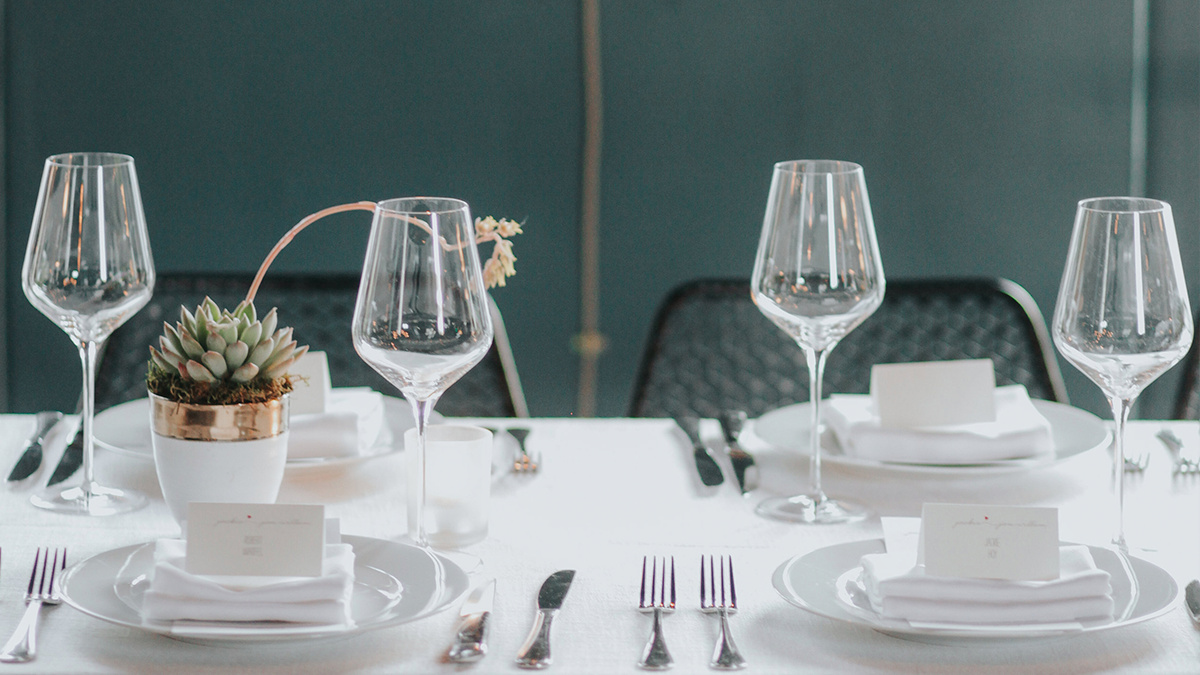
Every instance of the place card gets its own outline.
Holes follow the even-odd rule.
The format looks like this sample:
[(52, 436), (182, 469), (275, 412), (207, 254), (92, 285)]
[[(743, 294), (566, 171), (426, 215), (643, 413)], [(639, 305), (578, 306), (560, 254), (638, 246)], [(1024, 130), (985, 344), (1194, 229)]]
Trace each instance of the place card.
[(920, 539), (926, 575), (936, 576), (1032, 581), (1058, 579), (1060, 572), (1058, 513), (1057, 508), (926, 503), (923, 507)]
[(324, 515), (325, 507), (320, 505), (209, 503), (192, 502), (188, 506), (186, 559), (185, 568), (191, 574), (245, 576), (288, 576), (313, 577), (321, 575), (327, 527)]
[(872, 401), (882, 427), (901, 428), (934, 427), (994, 422), (996, 418), (994, 365), (990, 359), (884, 364), (872, 366), (870, 388)]
[(293, 385), (289, 406), (291, 415), (318, 414), (325, 413), (332, 394), (332, 389), (327, 356), (323, 351), (309, 351), (287, 368), (289, 375), (294, 376)]

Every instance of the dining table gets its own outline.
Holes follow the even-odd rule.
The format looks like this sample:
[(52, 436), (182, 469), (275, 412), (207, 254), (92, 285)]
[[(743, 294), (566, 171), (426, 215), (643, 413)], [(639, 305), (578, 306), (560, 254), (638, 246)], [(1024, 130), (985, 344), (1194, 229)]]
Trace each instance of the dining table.
[[(451, 664), (445, 658), (459, 618), (459, 599), (442, 611), (413, 622), (348, 632), (333, 639), (210, 644), (181, 640), (90, 616), (66, 604), (43, 610), (37, 660), (23, 664), (0, 664), (0, 673), (416, 673), (521, 672), (514, 660), (535, 618), (538, 589), (550, 573), (569, 568), (577, 573), (553, 625), (551, 673), (639, 673), (638, 661), (651, 630), (651, 616), (638, 610), (644, 557), (662, 556), (676, 565), (677, 609), (663, 618), (664, 635), (678, 673), (710, 672), (709, 663), (720, 628), (716, 615), (700, 612), (700, 556), (731, 556), (739, 610), (728, 619), (750, 673), (977, 673), (1200, 672), (1200, 631), (1191, 622), (1181, 598), (1184, 584), (1200, 575), (1200, 474), (1173, 474), (1171, 458), (1154, 434), (1169, 427), (1191, 448), (1200, 447), (1200, 425), (1193, 421), (1132, 421), (1127, 430), (1127, 450), (1151, 455), (1144, 472), (1125, 474), (1125, 531), (1131, 555), (1151, 563), (1173, 577), (1180, 591), (1157, 616), (1104, 630), (1070, 631), (1044, 636), (966, 640), (930, 640), (881, 632), (859, 622), (817, 615), (786, 600), (775, 575), (789, 560), (832, 546), (881, 538), (881, 516), (919, 516), (925, 503), (960, 503), (1057, 507), (1061, 540), (1105, 546), (1114, 532), (1113, 461), (1108, 443), (1043, 465), (1004, 471), (906, 471), (827, 460), (822, 468), (825, 491), (868, 505), (872, 515), (863, 521), (836, 525), (803, 525), (760, 517), (754, 507), (764, 498), (804, 491), (810, 479), (807, 455), (763, 441), (751, 423), (741, 439), (760, 467), (761, 486), (745, 495), (737, 488), (715, 420), (702, 420), (701, 434), (723, 469), (725, 482), (712, 488), (699, 482), (689, 441), (671, 419), (539, 418), (531, 419), (452, 419), (453, 423), (529, 427), (528, 447), (542, 458), (537, 473), (514, 473), (504, 459), (515, 446), (500, 433), (489, 504), (489, 532), (483, 541), (445, 554), (466, 572), (472, 585), (496, 579), (487, 655), (472, 665)], [(96, 449), (95, 474), (106, 485), (134, 488), (150, 496), (148, 506), (132, 513), (101, 517), (64, 515), (35, 508), (29, 502), (36, 480), (0, 490), (0, 637), (6, 637), (21, 619), (31, 563), (39, 546), (66, 547), (70, 566), (117, 548), (179, 536), (180, 531), (162, 498), (152, 458)], [(358, 461), (287, 470), (278, 503), (322, 504), (346, 534), (392, 541), (406, 541), (405, 453), (398, 449)], [(12, 466), (34, 425), (34, 415), (0, 414), (0, 466)], [(52, 465), (65, 442), (51, 441), (46, 464)]]

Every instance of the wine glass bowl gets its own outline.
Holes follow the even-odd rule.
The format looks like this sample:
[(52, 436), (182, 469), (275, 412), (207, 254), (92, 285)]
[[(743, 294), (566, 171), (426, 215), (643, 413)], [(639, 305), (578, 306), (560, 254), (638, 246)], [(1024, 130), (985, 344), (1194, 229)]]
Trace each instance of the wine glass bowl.
[(751, 284), (751, 295), (758, 308), (805, 351), (811, 394), (810, 457), (811, 493), (768, 499), (758, 506), (757, 513), (769, 517), (806, 523), (838, 523), (861, 519), (867, 515), (866, 509), (855, 503), (827, 498), (821, 486), (821, 390), (825, 360), (837, 343), (878, 308), (884, 296), (885, 284), (862, 167), (848, 162), (817, 160), (782, 162), (775, 166)]
[(83, 392), (81, 396), (81, 431), (83, 443), (83, 480), (81, 485), (34, 495), (30, 500), (39, 507), (65, 512), (105, 515), (133, 510), (145, 504), (145, 497), (137, 492), (103, 487), (94, 481), (92, 462), (95, 370), (99, 351), (110, 334), (149, 301), (154, 288), (155, 275), (133, 158), (113, 153), (73, 153), (48, 157), (45, 165), (22, 272), (22, 289), (33, 306), (62, 328), (79, 349), (83, 372)]
[(1114, 445), (1114, 486), (1116, 493), (1116, 530), (1113, 543), (1124, 549), (1123, 512), (1124, 427), (1133, 403), (1145, 387), (1183, 358), (1192, 343), (1193, 323), (1170, 204), (1152, 199), (1126, 197), (1086, 199), (1079, 203), (1053, 320), (1053, 339), (1062, 356), (1099, 386), (1109, 400), (1116, 426)]
[[(468, 205), (460, 200), (418, 197), (388, 200), (377, 204), (354, 313), (353, 334), (355, 349), (366, 362), (401, 391), (414, 410), (419, 441), (418, 470), (424, 476), (426, 429), (434, 406), (444, 391), (484, 358), (492, 343), (493, 329), (475, 239), (475, 231)], [(424, 495), (417, 497), (418, 512), (409, 514), (410, 532), (418, 546), (428, 544)], [(425, 481), (420, 479), (417, 486), (423, 492)]]

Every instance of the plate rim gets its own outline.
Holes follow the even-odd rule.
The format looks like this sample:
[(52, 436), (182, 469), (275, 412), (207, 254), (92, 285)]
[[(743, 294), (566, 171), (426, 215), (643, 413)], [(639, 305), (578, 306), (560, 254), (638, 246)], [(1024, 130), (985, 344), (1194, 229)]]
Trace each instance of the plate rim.
[[(1103, 431), (1103, 438), (1094, 445), (1063, 453), (1056, 444), (1054, 455), (1036, 459), (1017, 459), (975, 464), (950, 465), (944, 464), (925, 464), (893, 462), (859, 458), (825, 452), (821, 454), (822, 463), (860, 469), (875, 469), (894, 472), (928, 475), (992, 475), (1026, 471), (1051, 466), (1067, 459), (1105, 447), (1111, 443), (1112, 432), (1103, 420), (1089, 411), (1063, 403), (1038, 399), (1030, 399), (1033, 404), (1047, 419), (1051, 426), (1053, 439), (1055, 425), (1065, 423), (1065, 417), (1073, 415)], [(793, 452), (799, 452), (806, 457), (811, 456), (807, 448), (778, 443), (759, 434), (759, 424), (762, 419), (787, 414), (783, 411), (804, 411), (810, 406), (812, 402), (800, 402), (779, 407), (765, 413), (754, 420), (750, 430), (761, 440), (772, 448)]]
[[(427, 605), (414, 616), (396, 616), (376, 622), (356, 623), (352, 626), (330, 626), (326, 629), (316, 626), (293, 632), (263, 633), (261, 628), (255, 628), (253, 632), (240, 633), (233, 629), (208, 633), (177, 633), (172, 630), (173, 622), (147, 625), (139, 621), (133, 621), (91, 606), (84, 607), (70, 592), (71, 583), (78, 573), (90, 564), (106, 564), (99, 559), (117, 556), (127, 558), (143, 547), (155, 544), (153, 540), (105, 550), (73, 565), (63, 574), (60, 590), (63, 602), (84, 614), (113, 624), (185, 641), (212, 644), (266, 643), (351, 637), (365, 632), (422, 620), (453, 607), (462, 600), (470, 589), (470, 577), (461, 567), (444, 555), (430, 549), (423, 549), (407, 543), (359, 535), (342, 535), (342, 542), (351, 544), (356, 552), (355, 566), (376, 568), (375, 561), (360, 561), (357, 552), (361, 548), (381, 546), (387, 548), (419, 549), (437, 558), (446, 571), (443, 594), (439, 602), (432, 606)], [(131, 612), (135, 611), (116, 594), (114, 573), (111, 601)]]
[[(842, 609), (842, 615), (834, 615), (799, 596), (791, 586), (787, 576), (788, 569), (809, 556), (840, 548), (863, 548), (862, 554), (886, 551), (884, 539), (877, 538), (843, 542), (822, 547), (790, 557), (778, 565), (772, 574), (771, 584), (778, 595), (787, 603), (821, 617), (907, 639), (954, 643), (975, 641), (986, 642), (1000, 642), (1063, 637), (1129, 626), (1156, 618), (1170, 611), (1178, 600), (1179, 586), (1172, 574), (1161, 567), (1143, 558), (1126, 554), (1130, 560), (1154, 569), (1170, 583), (1169, 598), (1160, 606), (1143, 614), (1102, 624), (1077, 628), (1038, 629), (1033, 626), (1027, 630), (998, 631), (918, 628), (904, 625), (881, 625)], [(837, 571), (831, 582), (836, 586), (836, 579), (854, 568)], [(1110, 551), (1103, 546), (1087, 545), (1090, 550)], [(1059, 542), (1064, 545), (1070, 542)], [(1139, 576), (1139, 584), (1143, 579)]]

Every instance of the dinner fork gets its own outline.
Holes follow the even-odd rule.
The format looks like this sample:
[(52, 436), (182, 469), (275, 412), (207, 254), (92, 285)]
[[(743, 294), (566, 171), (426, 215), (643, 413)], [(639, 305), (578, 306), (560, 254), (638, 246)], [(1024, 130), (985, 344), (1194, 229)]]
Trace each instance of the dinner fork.
[(1185, 474), (1200, 473), (1200, 460), (1194, 460), (1182, 456), (1183, 442), (1172, 430), (1163, 428), (1155, 436), (1166, 446), (1172, 456), (1173, 466), (1173, 474)]
[(1131, 455), (1127, 453), (1124, 459), (1124, 471), (1131, 473), (1140, 473), (1144, 472), (1148, 465), (1149, 461), (1149, 452), (1144, 450), (1139, 450)]
[(39, 549), (36, 553), (30, 580), (25, 597), (27, 608), (13, 635), (0, 653), (0, 662), (12, 663), (33, 661), (36, 657), (36, 634), (39, 616), (42, 605), (56, 606), (61, 603), (58, 573), (66, 568), (66, 549), (61, 550), (54, 549), (52, 560), (50, 549)]
[[(747, 663), (740, 654), (733, 639), (728, 622), (728, 616), (737, 612), (736, 593), (731, 556), (721, 556), (719, 568), (719, 602), (718, 598), (717, 571), (714, 567), (714, 560), (711, 556), (701, 556), (700, 575), (700, 601), (701, 611), (707, 613), (716, 613), (720, 618), (720, 633), (709, 666), (718, 670), (738, 670), (746, 667)], [(708, 574), (706, 585), (706, 561)], [(725, 593), (728, 583), (728, 595)]]
[(540, 453), (532, 455), (527, 451), (526, 444), (526, 440), (530, 432), (530, 429), (522, 427), (507, 428), (507, 432), (517, 441), (518, 447), (518, 452), (514, 458), (514, 472), (523, 473), (533, 473), (539, 470), (541, 462), (541, 458)]
[[(648, 558), (643, 556), (642, 576), (639, 594), (639, 611), (646, 613), (653, 613), (653, 625), (651, 635), (645, 646), (638, 666), (647, 670), (665, 670), (672, 667), (673, 660), (666, 645), (662, 627), (662, 616), (673, 612), (676, 604), (675, 570), (674, 557), (670, 559), (669, 580), (666, 557), (661, 560), (661, 575), (658, 557), (650, 560), (650, 583), (647, 587), (647, 566)], [(670, 595), (669, 600), (667, 596), (668, 586)]]

